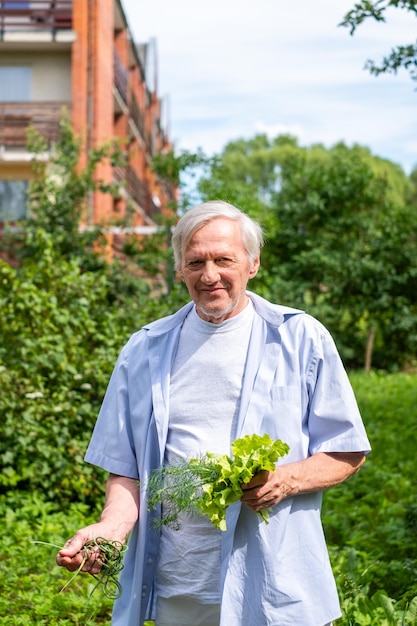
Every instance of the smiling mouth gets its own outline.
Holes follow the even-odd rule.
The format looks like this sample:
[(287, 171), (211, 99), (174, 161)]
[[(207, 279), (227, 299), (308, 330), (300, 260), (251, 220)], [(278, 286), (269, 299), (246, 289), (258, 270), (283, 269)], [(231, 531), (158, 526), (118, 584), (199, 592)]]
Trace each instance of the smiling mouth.
[(226, 291), (224, 287), (215, 287), (213, 288), (207, 288), (201, 289), (201, 293), (206, 293), (210, 294), (222, 291)]

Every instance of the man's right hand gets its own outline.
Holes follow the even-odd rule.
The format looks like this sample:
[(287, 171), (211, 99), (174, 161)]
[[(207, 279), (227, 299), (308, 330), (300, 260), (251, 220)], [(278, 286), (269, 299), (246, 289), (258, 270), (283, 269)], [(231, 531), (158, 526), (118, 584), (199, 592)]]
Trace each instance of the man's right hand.
[(58, 553), (56, 559), (57, 565), (64, 567), (71, 572), (77, 571), (81, 566), (81, 571), (97, 574), (101, 571), (100, 551), (98, 547), (94, 547), (87, 556), (84, 546), (87, 542), (101, 538), (124, 543), (133, 526), (137, 521), (139, 513), (139, 486), (137, 480), (113, 474), (110, 474), (106, 484), (106, 502), (99, 522), (78, 530), (74, 536), (66, 542), (64, 546)]
[(69, 571), (73, 572), (79, 569), (84, 561), (81, 571), (93, 574), (97, 574), (101, 571), (102, 564), (100, 560), (100, 553), (99, 548), (88, 549), (88, 554), (84, 547), (86, 543), (99, 537), (106, 538), (104, 524), (96, 523), (79, 530), (74, 536), (67, 541), (62, 549), (57, 553), (56, 560), (57, 565), (64, 567)]

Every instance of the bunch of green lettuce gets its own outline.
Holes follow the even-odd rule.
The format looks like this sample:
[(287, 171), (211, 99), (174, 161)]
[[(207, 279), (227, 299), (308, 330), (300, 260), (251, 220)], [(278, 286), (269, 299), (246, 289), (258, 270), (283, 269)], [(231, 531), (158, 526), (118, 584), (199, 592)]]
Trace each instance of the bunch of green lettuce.
[[(235, 440), (231, 447), (232, 457), (208, 452), (205, 456), (183, 460), (179, 460), (171, 465), (159, 468), (154, 471), (147, 482), (147, 501), (150, 509), (162, 504), (162, 515), (157, 525), (167, 525), (175, 528), (179, 526), (178, 518), (180, 513), (185, 512), (189, 514), (205, 514), (216, 528), (226, 531), (226, 511), (228, 506), (240, 499), (243, 493), (241, 485), (249, 482), (261, 470), (274, 471), (276, 462), (289, 451), (289, 446), (280, 440), (273, 441), (268, 434), (262, 435), (254, 434)], [(258, 513), (267, 522), (268, 512), (263, 510)]]

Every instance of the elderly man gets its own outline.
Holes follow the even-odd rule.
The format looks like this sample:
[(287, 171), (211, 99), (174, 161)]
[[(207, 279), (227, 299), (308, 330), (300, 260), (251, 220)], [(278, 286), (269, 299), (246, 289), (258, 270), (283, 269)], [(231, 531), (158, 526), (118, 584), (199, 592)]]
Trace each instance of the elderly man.
[[(340, 483), (360, 469), (370, 448), (354, 396), (332, 338), (320, 323), (302, 311), (270, 303), (247, 290), (248, 281), (258, 273), (262, 240), (262, 228), (233, 205), (213, 200), (193, 208), (182, 217), (174, 230), (173, 243), (176, 267), (189, 292), (192, 301), (173, 315), (151, 323), (133, 335), (119, 355), (85, 459), (109, 471), (104, 509), (99, 522), (78, 531), (57, 556), (57, 563), (72, 571), (80, 566), (82, 546), (96, 536), (130, 542), (120, 580), (123, 595), (114, 603), (113, 626), (142, 626), (145, 619), (155, 619), (156, 626), (325, 626), (341, 615), (320, 518), (322, 491)], [(153, 469), (178, 457), (185, 458), (207, 452), (230, 453), (231, 441), (254, 432), (287, 442), (291, 451), (273, 472), (260, 472), (245, 486), (241, 501), (228, 508), (226, 532), (214, 528), (208, 519), (183, 515), (179, 529), (156, 528), (146, 504), (146, 492), (139, 488)], [(101, 564), (92, 557), (83, 568), (97, 574)], [(266, 508), (271, 511), (268, 525), (254, 512)]]

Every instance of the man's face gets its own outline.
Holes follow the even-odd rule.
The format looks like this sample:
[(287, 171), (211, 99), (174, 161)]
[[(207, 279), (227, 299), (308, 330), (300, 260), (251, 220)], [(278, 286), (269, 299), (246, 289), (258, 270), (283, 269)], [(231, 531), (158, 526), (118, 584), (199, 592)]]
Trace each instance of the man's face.
[(196, 306), (197, 313), (203, 320), (215, 323), (219, 323), (241, 312), (247, 304), (248, 299), (245, 292), (249, 279), (255, 276), (259, 267), (259, 257), (251, 264), (242, 241), (239, 222), (225, 218), (216, 218), (201, 228), (194, 234), (185, 250), (181, 266), (181, 275)]

